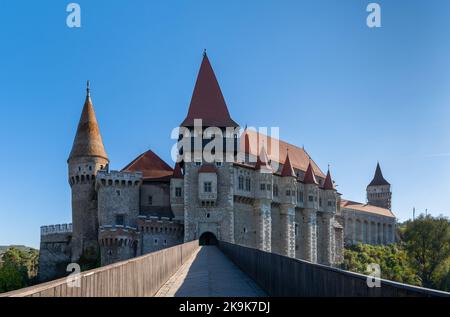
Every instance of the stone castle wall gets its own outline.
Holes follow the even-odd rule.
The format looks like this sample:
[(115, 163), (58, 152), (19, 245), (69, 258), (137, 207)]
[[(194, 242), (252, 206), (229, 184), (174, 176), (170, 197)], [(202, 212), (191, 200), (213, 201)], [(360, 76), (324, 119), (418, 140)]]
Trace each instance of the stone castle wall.
[(41, 228), (40, 251), (39, 254), (39, 265), (38, 278), (40, 282), (44, 282), (67, 275), (66, 269), (68, 264), (71, 263), (71, 251), (72, 229), (72, 224), (64, 224), (60, 225), (42, 226)]

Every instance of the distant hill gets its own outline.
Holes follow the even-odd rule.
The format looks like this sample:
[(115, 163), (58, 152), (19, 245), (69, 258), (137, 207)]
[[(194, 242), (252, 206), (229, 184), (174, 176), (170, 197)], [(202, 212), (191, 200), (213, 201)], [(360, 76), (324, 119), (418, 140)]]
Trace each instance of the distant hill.
[(10, 245), (8, 246), (0, 246), (0, 264), (4, 253), (10, 248), (15, 248), (20, 250), (21, 251), (28, 252), (33, 250), (37, 251), (39, 251), (33, 248), (22, 245)]

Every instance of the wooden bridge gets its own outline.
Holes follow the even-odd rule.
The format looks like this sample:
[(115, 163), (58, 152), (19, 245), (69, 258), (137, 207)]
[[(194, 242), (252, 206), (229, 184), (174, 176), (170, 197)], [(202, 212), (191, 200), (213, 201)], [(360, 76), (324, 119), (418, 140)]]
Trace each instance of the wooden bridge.
[(381, 280), (381, 287), (368, 287), (367, 276), (262, 251), (222, 242), (215, 246), (200, 246), (197, 240), (187, 243), (129, 260), (35, 286), (0, 295), (0, 297), (147, 297), (155, 296), (168, 297), (242, 297), (277, 296), (385, 296), (391, 297), (404, 296), (449, 296), (449, 293), (432, 290), (389, 281)]

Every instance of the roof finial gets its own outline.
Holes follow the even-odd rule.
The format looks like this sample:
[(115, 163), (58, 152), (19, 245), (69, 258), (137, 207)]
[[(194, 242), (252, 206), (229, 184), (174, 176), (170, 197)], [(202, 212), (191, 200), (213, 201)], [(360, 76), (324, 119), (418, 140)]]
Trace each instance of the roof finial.
[(91, 81), (87, 80), (87, 90), (86, 88), (87, 92), (87, 96), (90, 96), (90, 82)]
[(207, 54), (206, 47), (203, 51), (203, 55), (205, 58)]

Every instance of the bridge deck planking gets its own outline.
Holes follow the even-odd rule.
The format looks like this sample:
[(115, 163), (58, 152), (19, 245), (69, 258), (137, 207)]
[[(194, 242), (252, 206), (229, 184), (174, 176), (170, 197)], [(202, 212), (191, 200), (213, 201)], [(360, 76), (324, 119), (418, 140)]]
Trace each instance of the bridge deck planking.
[(161, 288), (156, 295), (158, 297), (227, 297), (231, 296), (236, 297), (258, 297), (267, 295), (254, 281), (243, 272), (232, 262), (215, 246), (201, 246), (190, 258)]

